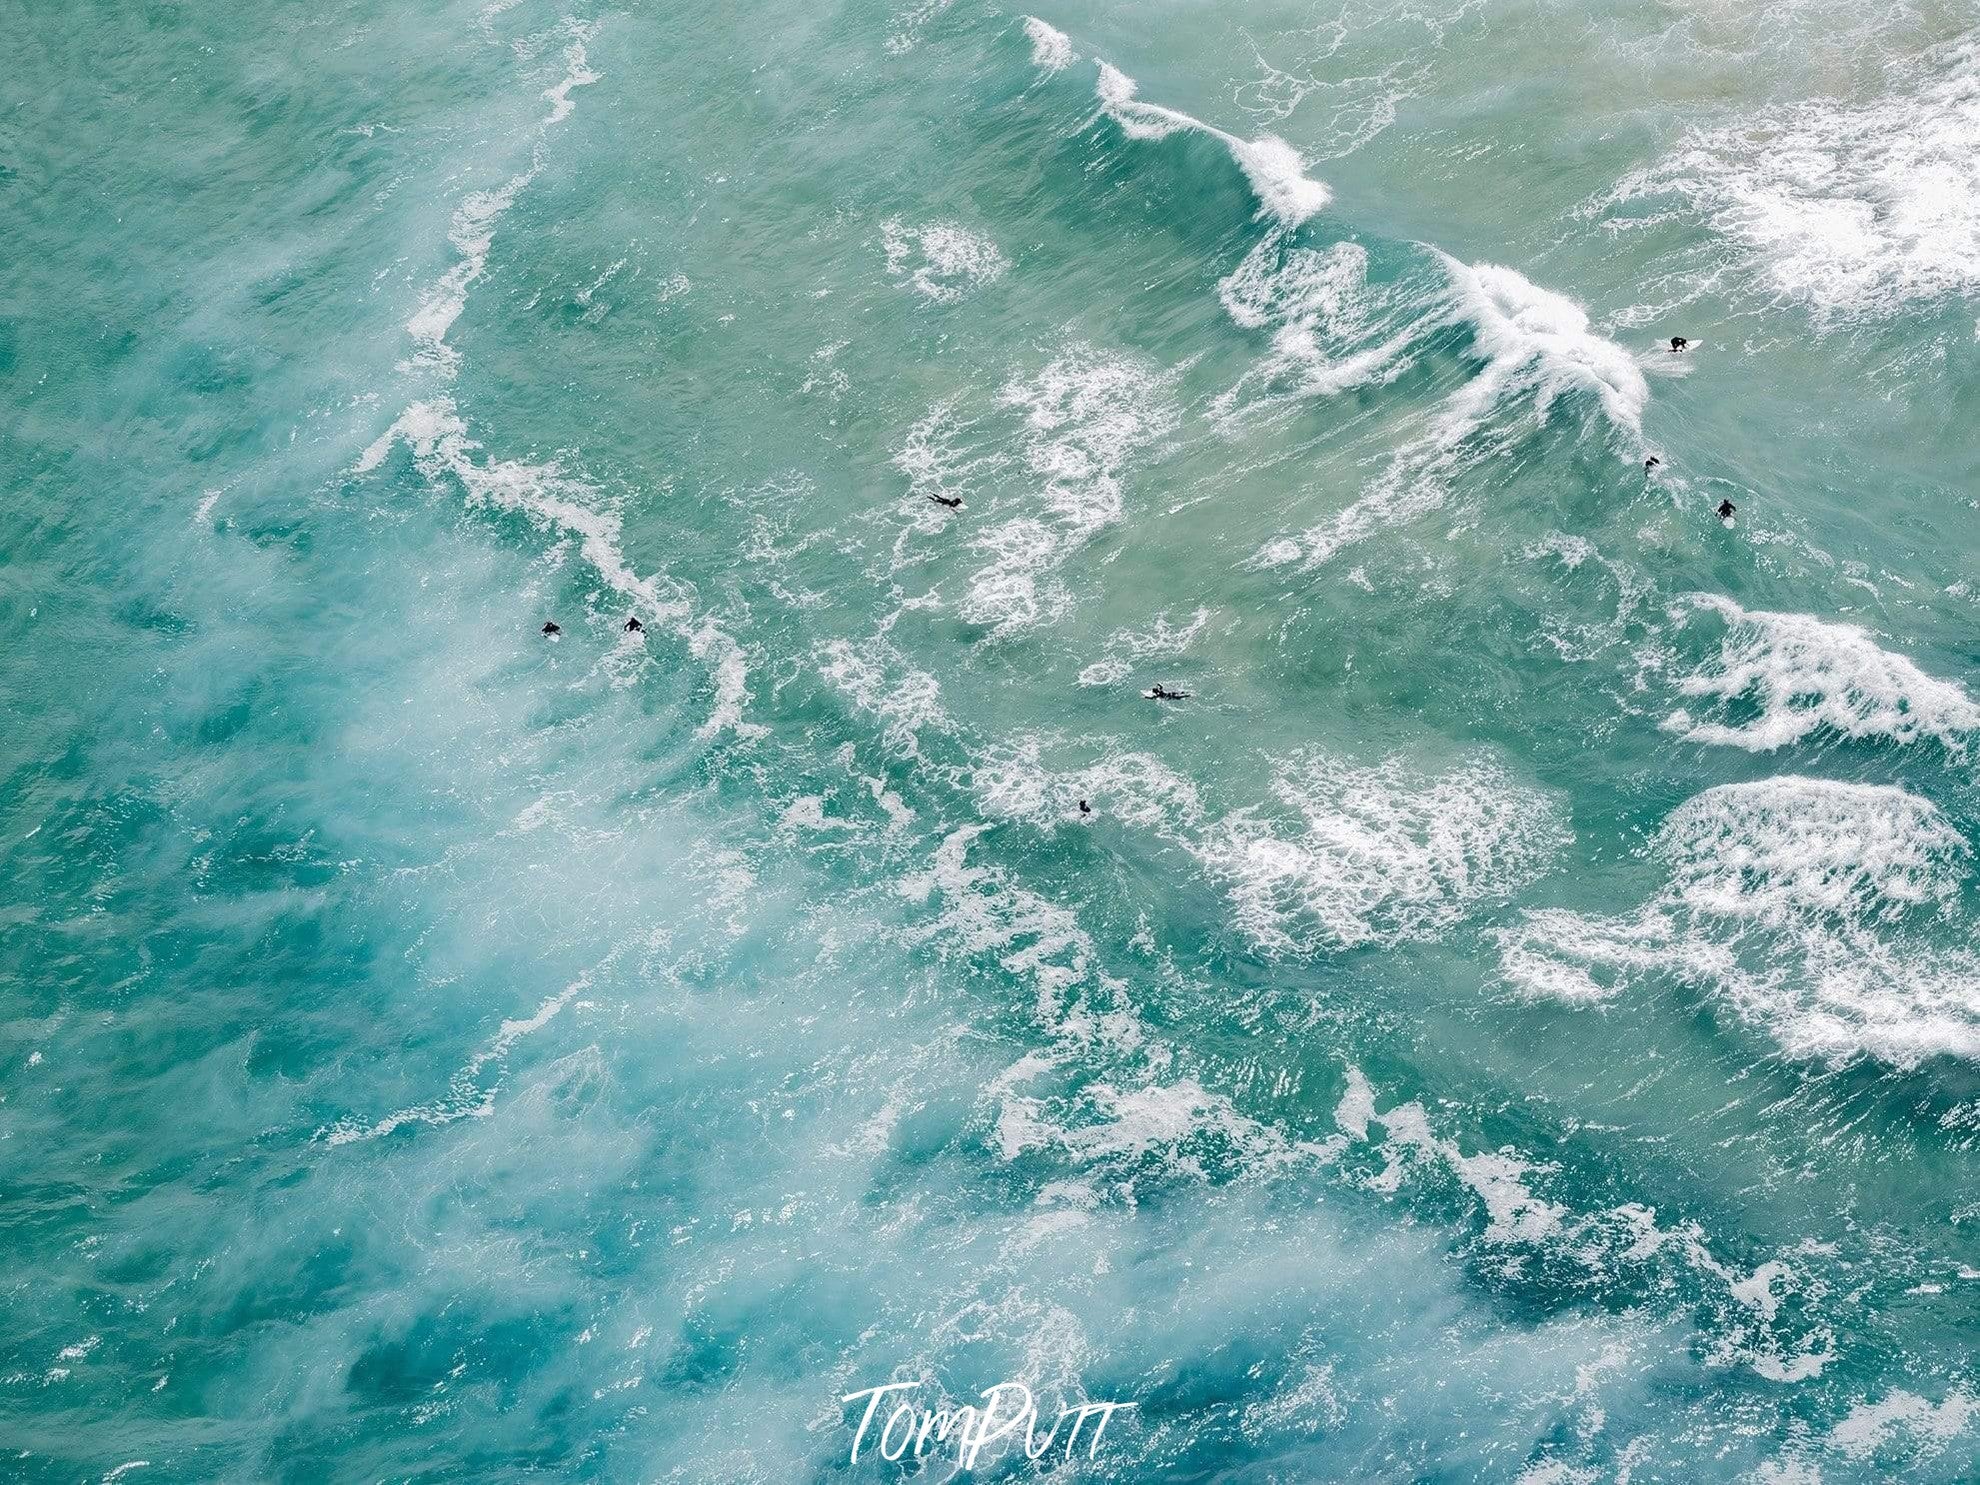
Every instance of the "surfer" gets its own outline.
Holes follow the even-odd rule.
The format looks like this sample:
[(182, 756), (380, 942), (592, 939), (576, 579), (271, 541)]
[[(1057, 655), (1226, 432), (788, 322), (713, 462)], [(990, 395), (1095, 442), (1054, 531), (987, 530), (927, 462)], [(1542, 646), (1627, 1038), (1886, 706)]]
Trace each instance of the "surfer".
[(941, 506), (953, 510), (960, 509), (964, 503), (961, 497), (951, 497), (930, 493), (927, 498)]
[(1684, 353), (1688, 348), (1689, 344), (1688, 338), (1681, 336), (1673, 336), (1670, 340), (1670, 353)]
[(1089, 816), (1093, 813), (1087, 800), (1081, 799), (1079, 802), (1079, 811), (1082, 816)]
[(1662, 464), (1662, 460), (1658, 456), (1650, 455), (1644, 460), (1644, 469), (1647, 474)]
[(559, 625), (553, 621), (544, 623), (541, 630), (543, 636), (553, 638), (560, 635), (562, 631)]
[(625, 633), (644, 633), (644, 625), (637, 616), (629, 616), (624, 626)]
[(1731, 525), (1737, 507), (1728, 499), (1723, 499), (1716, 511), (1718, 518), (1724, 523)]
[(1143, 694), (1148, 699), (1167, 701), (1190, 699), (1191, 693), (1168, 690), (1158, 684)]

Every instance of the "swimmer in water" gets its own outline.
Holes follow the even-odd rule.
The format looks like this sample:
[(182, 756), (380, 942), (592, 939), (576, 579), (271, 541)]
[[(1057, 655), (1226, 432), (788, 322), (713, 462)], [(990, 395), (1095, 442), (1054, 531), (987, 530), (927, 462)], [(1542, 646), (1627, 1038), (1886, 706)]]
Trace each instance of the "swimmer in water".
[(545, 622), (540, 632), (546, 637), (558, 637), (562, 632), (560, 626), (554, 622)]
[(1092, 811), (1087, 800), (1081, 799), (1079, 802), (1079, 811), (1082, 816), (1090, 816)]
[(1662, 461), (1658, 456), (1652, 455), (1646, 458), (1644, 462), (1644, 468), (1647, 473), (1661, 465)]
[(1683, 353), (1688, 349), (1689, 343), (1688, 338), (1681, 336), (1673, 336), (1670, 340), (1670, 353)]
[(1733, 502), (1728, 499), (1724, 499), (1717, 508), (1716, 513), (1719, 519), (1723, 522), (1730, 524), (1737, 509)]
[(952, 510), (960, 509), (963, 505), (962, 497), (948, 497), (931, 493), (926, 497), (933, 502)]
[(644, 625), (637, 616), (630, 616), (623, 627), (626, 633), (644, 633)]
[(1145, 693), (1146, 698), (1167, 701), (1190, 699), (1191, 693), (1168, 690), (1158, 684)]

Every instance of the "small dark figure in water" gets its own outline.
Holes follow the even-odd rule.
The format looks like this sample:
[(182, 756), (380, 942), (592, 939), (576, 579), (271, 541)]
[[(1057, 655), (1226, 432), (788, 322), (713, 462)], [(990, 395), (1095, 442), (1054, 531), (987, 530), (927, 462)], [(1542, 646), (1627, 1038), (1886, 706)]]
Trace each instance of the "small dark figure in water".
[(629, 633), (644, 633), (644, 625), (637, 616), (630, 616), (624, 626), (624, 630)]
[(1644, 462), (1644, 468), (1646, 473), (1651, 471), (1661, 465), (1662, 461), (1658, 456), (1652, 455), (1646, 458)]
[(1716, 512), (1719, 519), (1723, 522), (1730, 521), (1738, 508), (1728, 499), (1724, 499), (1719, 505)]
[(1682, 336), (1672, 336), (1670, 342), (1670, 352), (1675, 353), (1681, 353), (1687, 350), (1689, 343), (1687, 338)]
[(1082, 816), (1089, 816), (1093, 813), (1087, 800), (1081, 799), (1079, 802), (1079, 811)]
[(1189, 699), (1191, 693), (1167, 690), (1157, 683), (1149, 692), (1150, 699), (1167, 701)]
[(547, 637), (554, 637), (561, 634), (561, 627), (554, 622), (547, 622), (542, 626), (541, 633)]
[(961, 508), (963, 504), (962, 497), (948, 497), (931, 493), (926, 497), (933, 502), (952, 510)]

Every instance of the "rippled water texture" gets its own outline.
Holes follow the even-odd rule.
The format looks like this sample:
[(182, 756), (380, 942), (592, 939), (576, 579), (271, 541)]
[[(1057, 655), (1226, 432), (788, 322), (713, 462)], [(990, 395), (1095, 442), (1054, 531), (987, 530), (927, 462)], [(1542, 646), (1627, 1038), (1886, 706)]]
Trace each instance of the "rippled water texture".
[[(1055, 1480), (1952, 1481), (1980, 1478), (1980, 791), (1980, 469), (1980, 33), (1969, 5), (1447, 0), (991, 9), (961, 1), (565, 10), (556, 4), (16, 7), (0, 122), (1, 615), (0, 1450), (20, 1481), (945, 1480), (956, 1457), (852, 1462), (857, 1390), (908, 1379), (928, 1406), (1019, 1379), (1044, 1403), (1132, 1402)], [(1041, 1468), (1006, 1450), (968, 1475), (1028, 1479)]]

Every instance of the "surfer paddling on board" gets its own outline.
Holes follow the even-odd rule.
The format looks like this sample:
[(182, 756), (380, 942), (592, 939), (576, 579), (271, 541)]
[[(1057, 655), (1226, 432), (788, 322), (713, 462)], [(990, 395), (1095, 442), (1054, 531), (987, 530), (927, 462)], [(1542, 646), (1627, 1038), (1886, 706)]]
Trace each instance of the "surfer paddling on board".
[(949, 497), (931, 493), (926, 498), (950, 510), (962, 509), (963, 503), (962, 497)]
[(1191, 698), (1191, 693), (1186, 692), (1169, 690), (1158, 684), (1143, 693), (1145, 698), (1161, 701), (1173, 701)]
[(1723, 498), (1715, 513), (1724, 525), (1730, 527), (1734, 525), (1734, 517), (1737, 507), (1728, 499)]

